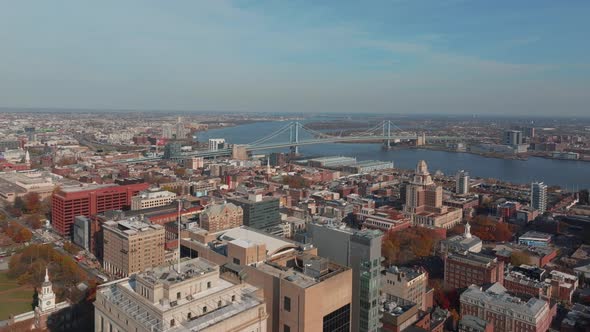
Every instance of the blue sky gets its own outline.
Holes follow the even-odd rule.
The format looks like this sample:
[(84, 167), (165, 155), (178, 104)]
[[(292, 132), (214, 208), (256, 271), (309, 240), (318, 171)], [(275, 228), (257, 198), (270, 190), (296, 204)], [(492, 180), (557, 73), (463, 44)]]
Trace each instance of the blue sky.
[(488, 0), (288, 1), (106, 0), (0, 1), (0, 107), (33, 107), (233, 111), (440, 113), (466, 113), (552, 115), (588, 115), (590, 108), (590, 45), (588, 41), (590, 1)]

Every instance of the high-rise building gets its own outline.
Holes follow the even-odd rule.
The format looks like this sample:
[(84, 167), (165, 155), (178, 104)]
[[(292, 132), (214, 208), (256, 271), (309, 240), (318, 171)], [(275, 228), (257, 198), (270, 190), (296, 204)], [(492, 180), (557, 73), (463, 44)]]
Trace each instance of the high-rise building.
[(267, 331), (350, 331), (351, 321), (352, 279), (352, 269), (329, 259), (315, 255), (316, 249), (309, 245), (305, 245), (269, 234), (258, 230), (243, 226), (225, 231), (210, 233), (202, 229), (191, 229), (189, 237), (181, 239), (181, 254), (208, 259), (222, 265), (223, 270), (232, 271), (243, 276), (247, 282), (263, 290), (269, 316)]
[(284, 332), (299, 331), (355, 331), (351, 326), (351, 307), (352, 297), (351, 290), (352, 276), (351, 269), (333, 262), (325, 258), (305, 253), (297, 253), (291, 252), (257, 265), (244, 267), (243, 273), (247, 275), (247, 280), (254, 285), (264, 289), (264, 295), (267, 302), (273, 303), (272, 307), (267, 307), (270, 316), (267, 330)]
[(84, 216), (89, 217), (110, 210), (121, 210), (130, 207), (132, 197), (150, 186), (146, 183), (133, 183), (122, 185), (111, 184), (103, 185), (91, 185), (75, 187), (63, 187), (56, 191), (52, 195), (52, 225), (55, 230), (63, 236), (70, 236), (75, 216)]
[(353, 270), (353, 290), (352, 313), (352, 331), (360, 331), (375, 332), (379, 331), (381, 326), (379, 314), (379, 294), (381, 283), (381, 245), (383, 233), (377, 230), (362, 230), (352, 234), (350, 244), (350, 265)]
[(236, 331), (245, 332), (256, 331), (263, 332), (267, 331), (267, 318), (266, 305), (259, 293), (260, 289), (240, 279), (221, 272), (219, 266), (201, 258), (183, 260), (176, 266), (160, 266), (137, 274), (133, 279), (127, 278), (99, 286), (96, 292), (95, 311), (95, 332), (114, 331), (159, 332), (169, 331), (180, 332), (200, 331), (204, 332), (227, 331)]
[(547, 186), (542, 182), (533, 182), (531, 185), (530, 201), (531, 207), (539, 211), (539, 213), (544, 213), (547, 208)]
[(175, 138), (174, 127), (170, 124), (164, 124), (162, 128), (162, 137), (166, 138), (167, 139), (171, 139)]
[(523, 138), (523, 134), (521, 131), (515, 130), (506, 130), (504, 133), (504, 140), (503, 140), (505, 145), (514, 146), (516, 146), (524, 143)]
[(329, 224), (309, 223), (308, 228), (311, 242), (318, 250), (318, 254), (340, 264), (351, 267), (353, 271), (352, 286), (352, 331), (378, 331), (380, 327), (378, 314), (379, 304), (379, 289), (381, 281), (381, 244), (383, 233), (377, 230), (354, 230), (346, 227), (342, 224)]
[(451, 253), (445, 258), (444, 277), (444, 282), (447, 287), (460, 289), (465, 288), (473, 284), (478, 285), (488, 284), (497, 282), (502, 284), (504, 279), (504, 262), (499, 260), (495, 257), (476, 253), (469, 252), (464, 254), (456, 253)]
[(243, 224), (250, 227), (261, 230), (268, 231), (279, 226), (281, 223), (280, 212), (279, 214), (280, 203), (278, 198), (270, 197), (264, 197), (259, 194), (250, 194), (248, 198), (236, 197), (228, 198), (228, 202), (235, 204), (243, 209)]
[(130, 220), (108, 221), (102, 224), (103, 238), (103, 266), (106, 271), (115, 276), (124, 277), (134, 273), (143, 271), (149, 268), (160, 265), (164, 263), (165, 228), (157, 224), (153, 224), (139, 220), (129, 219)]
[(182, 156), (182, 149), (181, 151), (182, 145), (178, 142), (174, 141), (169, 143), (165, 145), (164, 150), (164, 159), (172, 159), (181, 158)]
[(508, 294), (506, 289), (499, 283), (495, 283), (484, 291), (480, 286), (472, 285), (460, 295), (461, 311), (461, 316), (473, 316), (493, 324), (494, 331), (520, 331), (543, 332), (547, 331), (556, 312), (556, 305), (551, 306), (547, 301), (538, 298), (532, 297), (526, 302), (519, 299)]
[(464, 195), (469, 193), (470, 185), (470, 180), (469, 173), (463, 170), (461, 170), (457, 173), (456, 178), (456, 194), (460, 195)]
[(208, 205), (200, 214), (200, 227), (210, 232), (217, 232), (241, 226), (243, 223), (243, 209), (240, 207), (232, 203), (227, 203), (223, 204)]
[(223, 149), (225, 144), (225, 139), (221, 138), (210, 138), (208, 141), (209, 150), (212, 151), (216, 151), (220, 149)]
[(430, 175), (426, 162), (422, 159), (417, 165), (415, 173), (411, 182), (406, 185), (406, 203), (404, 206), (404, 212), (411, 220), (414, 225), (439, 227), (449, 229), (462, 221), (462, 209), (448, 206), (444, 206), (442, 201), (443, 195), (442, 187), (435, 184)]

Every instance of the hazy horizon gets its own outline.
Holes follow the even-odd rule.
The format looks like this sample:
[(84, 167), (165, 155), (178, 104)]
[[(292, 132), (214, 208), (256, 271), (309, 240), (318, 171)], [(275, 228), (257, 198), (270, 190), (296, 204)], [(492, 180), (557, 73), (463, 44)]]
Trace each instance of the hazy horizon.
[(132, 0), (124, 2), (109, 0), (96, 3), (65, 0), (59, 2), (5, 1), (0, 17), (0, 34), (2, 38), (0, 70), (0, 109), (62, 109), (153, 112), (337, 113), (408, 114), (507, 116), (588, 116), (590, 97), (590, 46), (586, 41), (586, 19), (590, 13), (590, 1), (557, 2), (548, 0), (511, 2), (482, 2), (459, 0), (418, 1), (400, 0), (361, 3), (342, 1), (328, 6), (314, 2), (192, 1), (165, 2)]

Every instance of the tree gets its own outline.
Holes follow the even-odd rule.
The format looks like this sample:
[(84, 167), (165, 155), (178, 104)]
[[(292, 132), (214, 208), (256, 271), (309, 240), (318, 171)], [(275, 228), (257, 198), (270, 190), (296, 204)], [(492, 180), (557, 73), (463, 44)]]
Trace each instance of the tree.
[(37, 290), (37, 288), (34, 289), (33, 297), (31, 305), (32, 306), (32, 310), (36, 310), (35, 309), (39, 304), (39, 294)]
[(38, 214), (32, 214), (27, 217), (26, 221), (29, 226), (34, 229), (38, 229), (42, 227), (43, 224), (41, 220), (42, 219), (40, 215)]
[(24, 203), (24, 212), (31, 213), (35, 213), (39, 211), (41, 207), (41, 200), (39, 194), (35, 192), (31, 192), (24, 195), (23, 199)]
[(26, 228), (21, 226), (20, 230), (19, 228), (18, 230), (14, 236), (13, 240), (18, 243), (22, 243), (31, 241), (32, 235), (31, 231)]

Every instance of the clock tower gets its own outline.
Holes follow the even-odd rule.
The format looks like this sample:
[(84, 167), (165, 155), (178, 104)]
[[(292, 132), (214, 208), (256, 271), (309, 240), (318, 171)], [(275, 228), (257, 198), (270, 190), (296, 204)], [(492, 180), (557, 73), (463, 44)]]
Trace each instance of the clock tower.
[(39, 302), (38, 307), (41, 312), (45, 312), (51, 310), (55, 308), (55, 295), (52, 288), (52, 283), (49, 281), (48, 270), (46, 267), (45, 281), (42, 284), (41, 294), (39, 294)]

